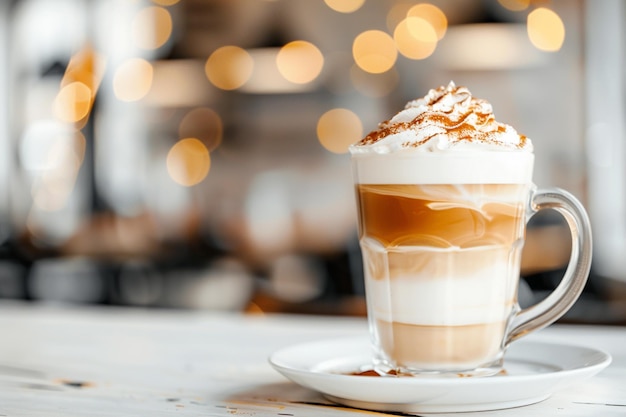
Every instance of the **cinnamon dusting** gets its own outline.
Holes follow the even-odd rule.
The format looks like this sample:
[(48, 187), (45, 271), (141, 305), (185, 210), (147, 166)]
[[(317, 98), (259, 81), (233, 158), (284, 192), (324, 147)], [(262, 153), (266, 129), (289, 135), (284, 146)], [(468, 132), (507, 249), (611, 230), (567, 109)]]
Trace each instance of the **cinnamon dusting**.
[[(372, 145), (384, 138), (407, 131), (415, 132), (415, 139), (402, 142), (402, 148), (418, 148), (440, 134), (447, 135), (449, 143), (470, 142), (504, 146), (520, 149), (525, 148), (529, 142), (526, 136), (520, 135), (511, 127), (496, 121), (490, 104), (485, 100), (474, 98), (466, 87), (456, 87), (452, 82), (447, 86), (432, 90), (423, 98), (409, 102), (405, 107), (405, 111), (421, 110), (411, 121), (394, 122), (393, 118), (380, 123), (377, 129), (371, 132), (358, 142), (358, 146)], [(502, 140), (501, 135), (516, 135), (518, 139), (517, 143)]]

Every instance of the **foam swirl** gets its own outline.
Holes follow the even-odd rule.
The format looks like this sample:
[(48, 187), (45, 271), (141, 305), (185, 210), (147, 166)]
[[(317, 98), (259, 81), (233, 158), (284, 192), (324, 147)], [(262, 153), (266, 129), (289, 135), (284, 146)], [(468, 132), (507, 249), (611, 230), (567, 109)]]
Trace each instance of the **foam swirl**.
[(484, 100), (473, 97), (469, 89), (450, 82), (448, 86), (432, 89), (422, 98), (408, 102), (403, 110), (390, 119), (379, 124), (378, 128), (370, 133), (359, 142), (350, 147), (351, 153), (389, 153), (405, 150), (413, 150), (430, 152), (487, 150), (500, 151), (522, 151), (533, 152), (532, 140), (518, 133), (513, 127), (496, 121), (491, 104)]

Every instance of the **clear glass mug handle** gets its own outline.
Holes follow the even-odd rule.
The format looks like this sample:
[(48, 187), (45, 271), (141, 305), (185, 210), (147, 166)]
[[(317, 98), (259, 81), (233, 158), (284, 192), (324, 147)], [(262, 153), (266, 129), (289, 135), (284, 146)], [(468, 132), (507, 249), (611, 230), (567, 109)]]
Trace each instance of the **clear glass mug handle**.
[(540, 210), (549, 209), (555, 210), (563, 216), (570, 228), (572, 244), (572, 249), (568, 266), (562, 279), (556, 289), (540, 302), (518, 312), (513, 318), (508, 326), (505, 346), (519, 338), (531, 332), (549, 325), (566, 313), (579, 297), (586, 283), (591, 268), (592, 250), (592, 236), (589, 218), (582, 204), (569, 192), (556, 188), (551, 189), (537, 190), (531, 197), (529, 218)]

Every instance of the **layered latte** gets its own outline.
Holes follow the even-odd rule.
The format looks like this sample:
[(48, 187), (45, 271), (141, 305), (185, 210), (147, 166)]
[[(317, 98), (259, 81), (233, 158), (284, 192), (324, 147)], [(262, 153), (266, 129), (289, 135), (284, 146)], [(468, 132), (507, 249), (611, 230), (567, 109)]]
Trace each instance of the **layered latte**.
[(365, 275), (368, 312), (379, 368), (412, 373), (446, 370), (456, 372), (490, 366), (501, 359), (502, 345), (507, 323), (518, 307), (516, 297), (529, 194), (532, 190), (533, 152), (530, 140), (518, 134), (512, 127), (496, 122), (489, 104), (473, 97), (467, 89), (451, 84), (429, 92), (424, 98), (410, 102), (403, 110), (351, 148), (359, 213), (359, 228)]

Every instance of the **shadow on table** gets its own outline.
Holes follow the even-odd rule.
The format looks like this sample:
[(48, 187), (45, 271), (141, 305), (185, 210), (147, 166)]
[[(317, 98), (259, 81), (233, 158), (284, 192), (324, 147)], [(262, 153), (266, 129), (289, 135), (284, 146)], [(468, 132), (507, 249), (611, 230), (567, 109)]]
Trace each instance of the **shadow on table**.
[[(386, 413), (380, 413), (372, 411), (355, 409), (336, 404), (328, 400), (318, 393), (293, 383), (285, 382), (257, 386), (248, 390), (235, 393), (224, 399), (224, 406), (230, 409), (232, 413), (253, 413), (263, 410), (270, 414), (274, 414), (278, 416), (295, 416), (294, 409), (298, 411), (298, 416), (307, 411), (310, 411), (304, 415), (325, 416), (337, 416), (339, 412), (353, 413), (361, 413), (371, 415), (390, 415)], [(411, 414), (393, 414), (398, 415), (415, 416)]]

